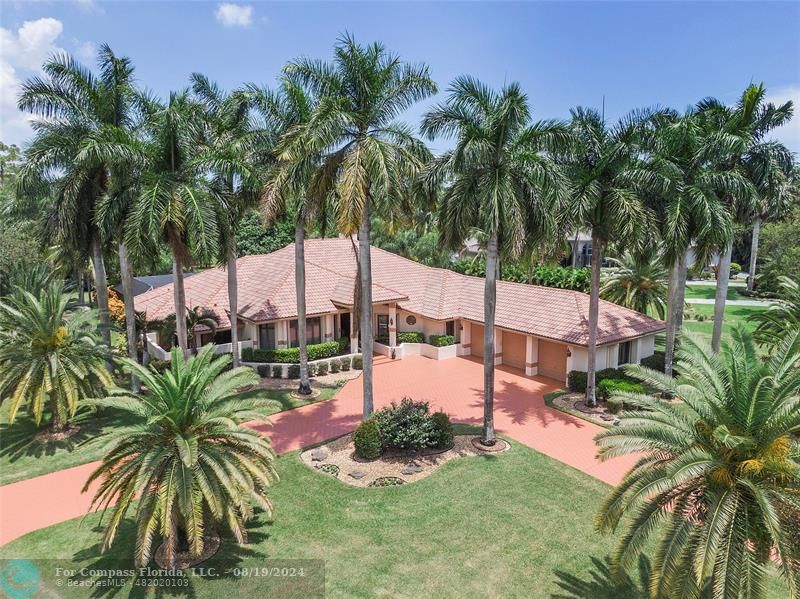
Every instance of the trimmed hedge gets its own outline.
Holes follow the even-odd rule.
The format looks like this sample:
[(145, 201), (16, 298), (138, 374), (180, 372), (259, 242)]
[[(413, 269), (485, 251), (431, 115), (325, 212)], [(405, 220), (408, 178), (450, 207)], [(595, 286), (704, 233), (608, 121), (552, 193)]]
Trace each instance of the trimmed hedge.
[(341, 371), (349, 371), (351, 368), (351, 361), (352, 361), (350, 356), (346, 356), (339, 359), (339, 363)]
[(161, 374), (171, 366), (171, 361), (165, 360), (152, 359), (148, 362), (148, 366), (153, 370)]
[(328, 374), (329, 364), (328, 362), (321, 362), (317, 364), (317, 370), (316, 375), (319, 376), (323, 376)]
[(356, 455), (364, 459), (374, 459), (380, 456), (383, 451), (381, 436), (377, 423), (374, 418), (369, 418), (361, 423), (356, 430), (353, 437)]
[(288, 367), (287, 374), (287, 379), (298, 379), (300, 376), (300, 368), (299, 364), (292, 364)]
[(433, 414), (431, 418), (433, 425), (433, 429), (432, 440), (433, 446), (439, 449), (444, 449), (452, 447), (454, 443), (454, 428), (447, 414), (440, 411)]
[(356, 370), (362, 370), (363, 368), (363, 357), (361, 354), (357, 354), (353, 356), (352, 361), (352, 368)]
[[(300, 359), (299, 348), (293, 348), (268, 350), (264, 349), (245, 348), (242, 352), (242, 360), (248, 362), (282, 363), (293, 364), (298, 364)], [(349, 344), (349, 339), (342, 338), (337, 341), (333, 341), (316, 344), (311, 344), (307, 345), (308, 360), (311, 361), (332, 357), (342, 353)]]
[[(627, 376), (622, 368), (609, 368), (601, 370), (595, 372), (595, 381), (596, 389), (598, 389), (601, 382), (606, 379), (617, 379), (635, 383), (635, 379)], [(570, 391), (583, 393), (586, 391), (587, 379), (587, 373), (582, 371), (573, 370), (568, 373), (568, 387)]]
[[(618, 392), (645, 393), (645, 386), (625, 379), (607, 378), (601, 381), (597, 386), (597, 396), (602, 399), (610, 401), (610, 398), (613, 393)], [(616, 400), (621, 404), (623, 400)]]
[(259, 375), (263, 378), (269, 378), (270, 376), (270, 367), (266, 365), (259, 365), (256, 370)]
[(652, 355), (642, 359), (640, 362), (642, 366), (656, 370), (664, 373), (665, 367), (665, 353), (662, 351), (657, 351)]
[(443, 347), (455, 344), (455, 337), (450, 335), (429, 335), (429, 344), (438, 347)]
[(329, 363), (329, 367), (330, 373), (338, 373), (340, 370), (340, 360), (336, 359), (332, 359)]
[(415, 332), (397, 332), (397, 343), (424, 343), (424, 334), (420, 332)]

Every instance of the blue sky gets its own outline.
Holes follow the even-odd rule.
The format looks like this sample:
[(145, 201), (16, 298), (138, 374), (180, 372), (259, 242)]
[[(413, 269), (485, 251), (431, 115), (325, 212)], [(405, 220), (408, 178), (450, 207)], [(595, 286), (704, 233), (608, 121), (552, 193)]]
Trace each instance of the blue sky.
[[(599, 107), (605, 95), (606, 115), (613, 119), (633, 108), (659, 104), (683, 108), (707, 95), (731, 102), (750, 81), (763, 81), (774, 101), (800, 100), (800, 3), (794, 2), (521, 2), (353, 2), (237, 2), (102, 2), (97, 0), (19, 2), (0, 0), (0, 140), (21, 144), (30, 134), (24, 118), (13, 110), (15, 92), (20, 82), (35, 72), (42, 59), (55, 49), (65, 49), (90, 62), (96, 45), (107, 41), (116, 52), (133, 58), (139, 82), (159, 94), (186, 86), (189, 74), (199, 70), (228, 89), (248, 80), (272, 85), (286, 60), (302, 55), (328, 58), (338, 35), (347, 30), (363, 42), (379, 40), (406, 60), (427, 62), (442, 90), (458, 74), (469, 73), (496, 87), (514, 79), (528, 92), (535, 118), (563, 118), (577, 104)], [(800, 115), (776, 135), (800, 153)], [(430, 101), (411, 109), (405, 118), (415, 126)]]

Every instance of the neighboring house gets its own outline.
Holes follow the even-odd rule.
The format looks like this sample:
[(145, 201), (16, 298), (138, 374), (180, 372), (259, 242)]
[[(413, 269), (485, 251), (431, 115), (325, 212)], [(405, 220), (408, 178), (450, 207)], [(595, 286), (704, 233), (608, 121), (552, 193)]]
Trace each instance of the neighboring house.
[(592, 240), (590, 232), (579, 231), (567, 240), (569, 244), (571, 255), (562, 263), (576, 268), (591, 267), (592, 253)]
[[(483, 355), (484, 280), (447, 270), (429, 267), (374, 247), (372, 253), (374, 320), (374, 337), (386, 342), (375, 344), (376, 351), (399, 358), (413, 353), (441, 359), (466, 355)], [(497, 281), (497, 302), (495, 362), (522, 370), (528, 375), (541, 375), (564, 381), (569, 370), (587, 369), (588, 314), (589, 296), (575, 291)], [(243, 257), (238, 259), (240, 337), (243, 347), (278, 348), (297, 346), (297, 323), (293, 245), (269, 254)], [(357, 351), (358, 341), (352, 330), (355, 267), (354, 248), (349, 238), (307, 240), (305, 250), (308, 343), (314, 343), (348, 337), (353, 351)], [(612, 303), (601, 301), (599, 319), (597, 369), (613, 367), (653, 355), (655, 335), (665, 329), (662, 322)], [(213, 312), (220, 323), (215, 341), (225, 343), (230, 337), (226, 270), (217, 267), (197, 274), (185, 282), (187, 302)], [(161, 320), (173, 312), (173, 291), (171, 283), (136, 297), (136, 310), (146, 312), (148, 320)], [(397, 332), (420, 331), (427, 337), (434, 334), (452, 334), (457, 344), (439, 349), (427, 344), (396, 344)], [(202, 345), (213, 340), (210, 331), (201, 335)]]
[[(164, 274), (162, 275), (154, 275), (133, 277), (133, 293), (134, 297), (155, 289), (173, 283), (173, 274)], [(122, 284), (111, 287), (122, 297), (123, 295)], [(184, 279), (197, 273), (185, 272)]]

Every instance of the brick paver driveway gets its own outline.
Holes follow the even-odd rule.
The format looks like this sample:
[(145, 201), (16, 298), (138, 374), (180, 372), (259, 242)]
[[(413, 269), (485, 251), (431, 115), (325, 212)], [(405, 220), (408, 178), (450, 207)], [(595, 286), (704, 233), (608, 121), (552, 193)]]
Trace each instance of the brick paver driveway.
[[(561, 387), (559, 382), (541, 377), (529, 378), (502, 366), (496, 371), (495, 420), (498, 432), (610, 484), (616, 484), (633, 463), (632, 458), (621, 458), (601, 464), (595, 458), (596, 449), (592, 438), (603, 428), (544, 406), (543, 394)], [(482, 365), (477, 359), (463, 358), (437, 361), (421, 357), (409, 357), (399, 362), (377, 357), (374, 372), (374, 392), (376, 409), (407, 396), (429, 401), (434, 410), (443, 409), (456, 422), (480, 424), (482, 420)], [(31, 531), (86, 514), (96, 485), (86, 495), (79, 492), (96, 463), (91, 463), (10, 484), (0, 487), (0, 546)], [(255, 426), (270, 437), (275, 450), (282, 454), (353, 430), (361, 419), (362, 403), (362, 381), (360, 377), (347, 383), (334, 399), (278, 414), (271, 418), (272, 424)]]

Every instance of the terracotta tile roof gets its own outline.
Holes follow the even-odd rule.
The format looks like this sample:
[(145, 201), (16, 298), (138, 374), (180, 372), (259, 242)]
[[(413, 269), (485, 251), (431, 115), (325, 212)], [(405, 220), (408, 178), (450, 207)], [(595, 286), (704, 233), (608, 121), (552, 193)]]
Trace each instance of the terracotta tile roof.
[[(449, 270), (429, 267), (377, 248), (372, 248), (373, 303), (397, 302), (400, 308), (436, 320), (460, 318), (483, 323), (483, 279), (459, 274)], [(580, 292), (498, 281), (496, 323), (500, 327), (576, 345), (587, 345), (589, 296)], [(257, 322), (297, 317), (294, 275), (294, 247), (290, 245), (271, 254), (242, 257), (238, 261), (239, 312), (242, 317)], [(307, 315), (324, 314), (342, 306), (352, 305), (355, 265), (352, 243), (347, 239), (316, 239), (305, 242)], [(662, 322), (609, 302), (601, 301), (598, 331), (598, 344), (605, 344), (664, 330)], [(215, 313), (223, 329), (228, 327), (227, 274), (224, 268), (213, 268), (185, 280), (187, 306), (202, 306)], [(173, 288), (171, 284), (135, 297), (136, 311), (145, 311), (149, 320), (161, 320), (173, 312)]]

